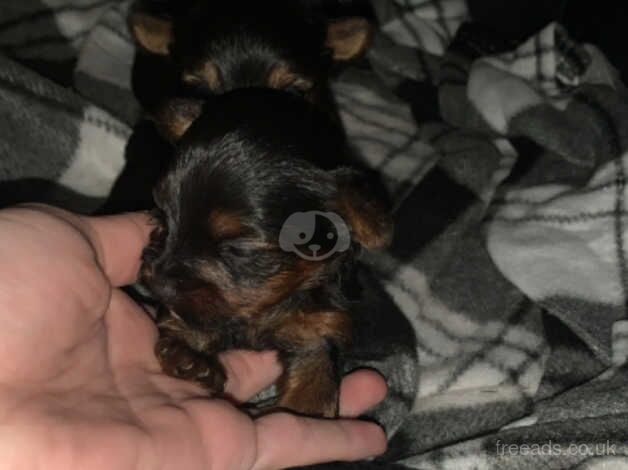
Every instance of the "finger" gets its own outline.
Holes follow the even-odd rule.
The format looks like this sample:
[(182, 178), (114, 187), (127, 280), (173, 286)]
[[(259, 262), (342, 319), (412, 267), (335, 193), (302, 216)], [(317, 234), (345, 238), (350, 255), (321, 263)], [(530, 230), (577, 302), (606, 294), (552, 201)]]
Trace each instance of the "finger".
[(140, 258), (142, 252), (147, 243), (153, 227), (150, 223), (150, 216), (145, 213), (130, 213), (112, 216), (92, 217), (80, 216), (64, 210), (49, 206), (30, 204), (23, 207), (52, 215), (64, 221), (72, 226), (86, 237), (97, 254), (99, 263), (108, 277), (113, 286), (120, 286), (129, 284), (135, 281), (141, 263)]
[(230, 351), (221, 355), (221, 361), (226, 370), (228, 379), (225, 388), (227, 395), (239, 402), (245, 402), (251, 398), (256, 394), (276, 381), (282, 371), (275, 352)]
[(150, 370), (160, 371), (159, 365), (153, 351), (158, 335), (157, 328), (149, 316), (143, 309), (121, 290), (113, 289), (109, 308), (105, 317), (106, 326), (108, 331), (108, 352), (111, 363), (116, 366), (140, 365)]
[(276, 413), (259, 418), (256, 422), (257, 430), (258, 452), (257, 461), (252, 470), (266, 470), (308, 465), (332, 461), (351, 461), (374, 457), (386, 451), (386, 438), (382, 429), (377, 424), (353, 420), (322, 420), (300, 417), (284, 413)]
[(372, 370), (365, 369), (354, 372), (345, 377), (342, 382), (340, 390), (340, 415), (344, 417), (355, 417), (359, 416), (383, 400), (387, 393), (387, 386), (383, 377), (378, 373)]
[(121, 286), (130, 284), (135, 281), (141, 264), (141, 254), (148, 241), (152, 228), (148, 214), (142, 213), (129, 213), (120, 215), (101, 217), (90, 217), (84, 218), (90, 229), (86, 234), (90, 239), (97, 253), (100, 264), (113, 286)]

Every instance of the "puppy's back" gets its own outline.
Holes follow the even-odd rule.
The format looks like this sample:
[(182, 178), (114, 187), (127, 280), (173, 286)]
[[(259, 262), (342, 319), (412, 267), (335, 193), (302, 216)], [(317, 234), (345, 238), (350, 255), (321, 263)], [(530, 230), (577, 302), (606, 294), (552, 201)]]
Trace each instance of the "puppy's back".
[(263, 154), (274, 156), (278, 159), (303, 159), (323, 170), (333, 169), (345, 163), (348, 157), (345, 139), (341, 129), (323, 112), (303, 100), (284, 92), (270, 89), (252, 88), (238, 90), (212, 98), (206, 102), (200, 115), (189, 128), (179, 143), (180, 152), (185, 153), (188, 149), (201, 147), (208, 148), (211, 143), (229, 136), (235, 136), (244, 144), (252, 144)]

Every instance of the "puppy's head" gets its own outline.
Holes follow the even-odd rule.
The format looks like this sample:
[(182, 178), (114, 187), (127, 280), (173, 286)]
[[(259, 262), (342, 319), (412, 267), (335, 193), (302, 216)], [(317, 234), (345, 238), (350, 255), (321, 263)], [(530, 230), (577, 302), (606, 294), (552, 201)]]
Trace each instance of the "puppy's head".
[(290, 91), (316, 102), (319, 92), (318, 88), (326, 73), (331, 60), (346, 61), (359, 57), (368, 46), (371, 36), (371, 27), (366, 19), (358, 18), (346, 18), (325, 24), (321, 21), (310, 19), (298, 2), (294, 0), (244, 2), (236, 0), (224, 2), (195, 1), (181, 13), (171, 17), (150, 15), (138, 7), (130, 17), (130, 29), (140, 48), (150, 53), (169, 57), (176, 64), (183, 86), (192, 92), (205, 95), (223, 93), (238, 88), (260, 86)]
[[(155, 190), (157, 228), (145, 253), (141, 279), (164, 303), (188, 322), (202, 322), (213, 315), (260, 315), (299, 292), (338, 282), (338, 271), (360, 246), (369, 249), (382, 247), (390, 240), (391, 222), (383, 204), (376, 200), (358, 172), (349, 168), (337, 166), (345, 151), (342, 137), (326, 116), (302, 100), (288, 94), (266, 89), (237, 90), (214, 98), (179, 140), (175, 164)], [(182, 105), (181, 101), (172, 105), (172, 114)], [(184, 116), (195, 104), (186, 102)]]

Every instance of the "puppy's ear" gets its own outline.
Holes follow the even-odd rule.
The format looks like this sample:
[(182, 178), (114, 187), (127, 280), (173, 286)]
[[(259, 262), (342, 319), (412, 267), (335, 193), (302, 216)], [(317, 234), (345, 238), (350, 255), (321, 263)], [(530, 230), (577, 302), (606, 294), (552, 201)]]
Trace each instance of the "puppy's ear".
[(326, 47), (331, 49), (333, 59), (337, 61), (347, 61), (358, 58), (365, 52), (370, 45), (374, 30), (373, 26), (365, 18), (355, 17), (350, 17), (332, 21), (328, 25), (327, 30)]
[(178, 141), (192, 124), (201, 114), (203, 106), (203, 102), (199, 100), (184, 98), (173, 98), (164, 102), (157, 110), (152, 113), (151, 118), (155, 123), (157, 128), (164, 138), (173, 143)]
[(333, 172), (337, 183), (338, 191), (335, 203), (340, 215), (350, 227), (352, 239), (367, 249), (374, 249), (383, 248), (389, 245), (392, 239), (393, 231), (393, 223), (390, 211), (382, 190), (377, 190), (378, 185), (373, 183), (364, 174), (349, 168), (343, 168)]
[(164, 56), (169, 54), (169, 46), (173, 39), (172, 21), (142, 12), (133, 12), (129, 18), (129, 27), (132, 35), (141, 48), (151, 53)]

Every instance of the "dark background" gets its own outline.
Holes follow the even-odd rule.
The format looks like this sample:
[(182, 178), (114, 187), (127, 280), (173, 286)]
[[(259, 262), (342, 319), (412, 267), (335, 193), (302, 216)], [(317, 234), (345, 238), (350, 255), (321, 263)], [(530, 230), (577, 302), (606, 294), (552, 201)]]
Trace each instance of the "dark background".
[[(625, 83), (628, 73), (628, 2), (620, 0), (467, 0), (473, 20), (493, 30), (506, 38), (522, 41), (554, 20), (565, 26), (570, 36), (578, 42), (587, 42), (598, 46), (620, 71)], [(312, 4), (321, 6), (332, 16), (347, 14), (368, 14), (370, 0), (301, 0)]]

